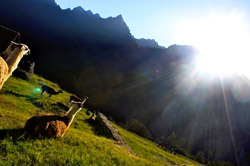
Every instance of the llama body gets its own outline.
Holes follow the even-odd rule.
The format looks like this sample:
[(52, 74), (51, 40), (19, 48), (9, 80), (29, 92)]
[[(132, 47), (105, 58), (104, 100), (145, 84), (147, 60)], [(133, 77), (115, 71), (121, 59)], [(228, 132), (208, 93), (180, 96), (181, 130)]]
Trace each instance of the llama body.
[(56, 95), (60, 93), (63, 93), (62, 90), (61, 90), (57, 92), (52, 88), (45, 85), (42, 86), (42, 90), (41, 94), (42, 96), (45, 91), (49, 94), (49, 97), (53, 96), (51, 95)]
[(8, 47), (4, 53), (8, 55), (7, 56), (6, 62), (1, 56), (0, 59), (0, 88), (1, 90), (5, 82), (11, 75), (13, 71), (17, 68), (18, 64), (24, 55), (26, 55), (30, 53), (30, 52), (29, 48), (25, 45), (20, 43), (19, 44), (12, 42), (11, 43)]
[(25, 125), (25, 130), (31, 135), (35, 137), (47, 137), (51, 138), (52, 137), (56, 138), (59, 137), (63, 137), (67, 129), (67, 127), (69, 123), (69, 118), (65, 116), (61, 116), (54, 114), (39, 114), (35, 116), (34, 116), (27, 121)]
[(39, 114), (30, 118), (27, 122), (26, 121), (25, 128), (26, 132), (32, 136), (37, 137), (41, 137), (54, 138), (63, 137), (67, 130), (69, 128), (73, 121), (75, 116), (82, 108), (84, 103), (87, 99), (86, 97), (82, 102), (73, 102), (73, 104), (65, 115), (58, 115), (49, 113), (45, 114)]
[(4, 83), (7, 79), (8, 73), (8, 66), (4, 59), (0, 57), (0, 89), (1, 89)]

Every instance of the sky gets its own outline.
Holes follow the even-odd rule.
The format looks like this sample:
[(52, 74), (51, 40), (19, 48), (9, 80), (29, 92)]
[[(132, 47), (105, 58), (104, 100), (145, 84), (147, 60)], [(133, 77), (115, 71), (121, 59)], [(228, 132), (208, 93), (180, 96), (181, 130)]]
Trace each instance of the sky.
[(73, 9), (75, 7), (80, 6), (86, 10), (91, 10), (94, 14), (99, 13), (101, 17), (105, 18), (110, 17), (115, 17), (121, 14), (124, 20), (130, 29), (132, 35), (136, 38), (154, 39), (161, 45), (167, 47), (173, 44), (185, 44), (192, 45), (192, 42), (185, 41), (177, 34), (186, 33), (190, 33), (185, 30), (185, 22), (191, 22), (205, 20), (210, 15), (229, 15), (232, 13), (240, 14), (246, 20), (250, 20), (250, 0), (118, 0), (69, 0), (55, 0), (56, 2), (62, 9), (69, 8)]

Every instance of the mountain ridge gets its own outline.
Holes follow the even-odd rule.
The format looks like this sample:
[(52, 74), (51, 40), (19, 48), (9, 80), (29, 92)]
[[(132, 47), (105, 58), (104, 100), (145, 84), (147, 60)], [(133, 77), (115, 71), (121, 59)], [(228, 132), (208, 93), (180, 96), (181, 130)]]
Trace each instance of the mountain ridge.
[(158, 42), (157, 43), (154, 39), (150, 39), (140, 38), (141, 39), (136, 39), (136, 43), (137, 43), (139, 47), (154, 48), (158, 48), (162, 49), (166, 47), (164, 47), (159, 45)]

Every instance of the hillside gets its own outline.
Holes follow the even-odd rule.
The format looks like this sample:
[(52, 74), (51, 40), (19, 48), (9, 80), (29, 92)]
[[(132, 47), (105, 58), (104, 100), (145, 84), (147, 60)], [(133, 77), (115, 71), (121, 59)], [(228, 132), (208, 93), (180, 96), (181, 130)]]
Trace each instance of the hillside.
[(38, 112), (52, 112), (61, 113), (66, 112), (56, 103), (60, 102), (67, 105), (70, 93), (64, 91), (62, 94), (48, 98), (46, 93), (44, 96), (40, 96), (38, 89), (42, 84), (46, 84), (58, 90), (59, 86), (56, 84), (35, 75), (29, 82), (12, 77), (8, 80), (0, 94), (0, 157), (0, 165), (16, 165), (20, 164), (27, 165), (109, 165), (153, 165), (157, 166), (164, 165), (201, 165), (197, 163), (179, 155), (174, 155), (159, 149), (155, 143), (140, 137), (123, 129), (117, 125), (113, 124), (117, 128), (124, 139), (131, 148), (131, 153), (125, 148), (114, 144), (114, 141), (105, 137), (100, 135), (96, 135), (94, 128), (89, 124), (87, 119), (89, 118), (85, 113), (86, 110), (82, 110), (76, 117), (71, 127), (67, 132), (64, 138), (56, 139), (39, 139), (23, 138), (23, 128), (27, 119)]

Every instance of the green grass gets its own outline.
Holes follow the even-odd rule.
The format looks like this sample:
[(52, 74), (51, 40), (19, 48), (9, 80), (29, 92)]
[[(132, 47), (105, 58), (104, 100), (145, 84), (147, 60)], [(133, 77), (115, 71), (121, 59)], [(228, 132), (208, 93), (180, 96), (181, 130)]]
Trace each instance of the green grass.
[(32, 139), (23, 137), (23, 128), (27, 119), (39, 112), (47, 112), (62, 113), (66, 112), (57, 105), (58, 101), (66, 106), (69, 99), (70, 93), (65, 91), (61, 94), (48, 98), (46, 93), (42, 96), (35, 90), (43, 84), (50, 86), (57, 90), (60, 89), (58, 85), (35, 75), (34, 75), (30, 82), (12, 77), (5, 83), (4, 87), (0, 93), (0, 166), (4, 165), (94, 165), (98, 166), (103, 165), (111, 166), (128, 165), (132, 166), (141, 165), (155, 166), (168, 165), (202, 165), (191, 160), (179, 155), (174, 155), (162, 150), (157, 147), (155, 143), (151, 142), (123, 129), (117, 125), (114, 124), (126, 142), (131, 147), (131, 151), (123, 147), (116, 145), (114, 141), (103, 136), (95, 134), (93, 126), (87, 122), (88, 117), (85, 113), (86, 110), (82, 110), (76, 117), (72, 125), (63, 138), (55, 139)]

